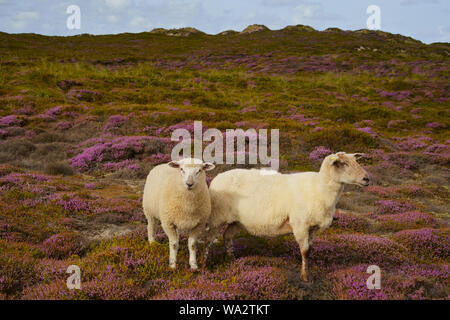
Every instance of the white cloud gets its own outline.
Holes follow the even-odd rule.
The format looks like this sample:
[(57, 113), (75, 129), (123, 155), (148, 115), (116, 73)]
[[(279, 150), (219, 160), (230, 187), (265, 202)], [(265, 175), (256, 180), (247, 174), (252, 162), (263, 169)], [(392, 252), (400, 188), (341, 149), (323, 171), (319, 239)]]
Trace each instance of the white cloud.
[(39, 14), (37, 12), (31, 11), (23, 11), (18, 13), (17, 13), (11, 22), (11, 25), (15, 30), (20, 31), (24, 31), (22, 30), (30, 24), (28, 23), (30, 23), (39, 18)]
[(440, 41), (443, 42), (450, 42), (450, 27), (446, 27), (440, 26), (438, 28), (440, 36)]
[(133, 27), (137, 27), (141, 25), (141, 24), (145, 22), (145, 19), (139, 16), (133, 18), (132, 19), (129, 23), (129, 25)]
[(319, 4), (303, 4), (295, 7), (294, 11), (295, 10), (297, 17), (302, 18), (310, 19), (314, 18), (318, 18), (324, 15), (323, 7)]
[(437, 4), (438, 2), (438, 0), (402, 0), (400, 3), (400, 5), (405, 6), (417, 5), (424, 4)]
[(316, 20), (335, 20), (341, 17), (337, 14), (326, 12), (322, 3), (312, 2), (306, 2), (296, 6), (293, 10), (293, 22), (297, 24), (303, 24), (307, 21)]
[(118, 20), (117, 16), (113, 15), (108, 15), (106, 18), (106, 20), (110, 23), (114, 23), (118, 22), (119, 18)]
[(127, 7), (131, 4), (131, 0), (105, 0), (105, 3), (109, 8), (117, 10), (123, 9)]
[(263, 5), (277, 7), (284, 6), (288, 6), (297, 4), (303, 1), (295, 0), (263, 0), (262, 3)]

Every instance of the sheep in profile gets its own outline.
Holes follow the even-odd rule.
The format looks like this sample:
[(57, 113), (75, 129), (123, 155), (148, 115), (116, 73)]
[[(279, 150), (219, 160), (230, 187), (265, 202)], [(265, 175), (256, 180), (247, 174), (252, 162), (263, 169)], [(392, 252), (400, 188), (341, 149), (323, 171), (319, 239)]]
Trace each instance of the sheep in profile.
[(208, 224), (213, 233), (217, 232), (221, 225), (228, 224), (224, 234), (224, 241), (227, 246), (228, 253), (232, 255), (232, 238), (241, 228), (255, 236), (275, 236), (293, 233), (300, 248), (302, 259), (301, 277), (304, 281), (308, 281), (307, 262), (307, 257), (310, 245), (316, 232), (326, 229), (331, 225), (335, 211), (336, 204), (339, 200), (345, 184), (354, 184), (366, 187), (369, 183), (368, 173), (355, 161), (360, 154), (347, 154), (343, 152), (339, 152), (326, 157), (323, 161), (319, 172), (308, 172), (289, 174), (281, 174), (274, 171), (270, 174), (261, 170), (234, 169), (220, 174), (211, 181), (210, 189), (212, 208), (211, 216)]
[(160, 220), (162, 228), (168, 237), (170, 253), (169, 266), (174, 269), (176, 265), (177, 252), (179, 247), (179, 232), (184, 231), (188, 233), (189, 262), (191, 269), (197, 269), (196, 248), (197, 239), (205, 229), (205, 225), (211, 213), (211, 205), (205, 172), (214, 168), (213, 164), (204, 162), (198, 159), (187, 158), (177, 161), (173, 161), (167, 164), (158, 165), (150, 171), (145, 184), (143, 198), (143, 209), (148, 222), (148, 238), (150, 245), (155, 239), (156, 221)]

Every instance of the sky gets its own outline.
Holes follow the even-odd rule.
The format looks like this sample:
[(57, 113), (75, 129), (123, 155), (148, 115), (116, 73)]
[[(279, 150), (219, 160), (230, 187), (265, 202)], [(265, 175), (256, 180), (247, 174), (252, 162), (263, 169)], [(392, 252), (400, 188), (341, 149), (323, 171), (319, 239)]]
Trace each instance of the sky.
[[(11, 33), (32, 33), (67, 36), (84, 33), (95, 34), (111, 34), (127, 32), (136, 33), (150, 30), (154, 28), (168, 28), (193, 27), (210, 34), (215, 34), (230, 29), (239, 31), (252, 24), (263, 24), (274, 30), (283, 28), (288, 25), (305, 24), (319, 30), (335, 27), (347, 30), (356, 30), (366, 28), (366, 22), (370, 15), (366, 11), (368, 6), (376, 5), (380, 8), (381, 30), (413, 37), (425, 43), (440, 42), (450, 42), (450, 0), (296, 0), (68, 0), (0, 0), (0, 31)], [(67, 28), (67, 20), (74, 12), (67, 13), (67, 8), (74, 4), (80, 8), (80, 29), (71, 29)]]

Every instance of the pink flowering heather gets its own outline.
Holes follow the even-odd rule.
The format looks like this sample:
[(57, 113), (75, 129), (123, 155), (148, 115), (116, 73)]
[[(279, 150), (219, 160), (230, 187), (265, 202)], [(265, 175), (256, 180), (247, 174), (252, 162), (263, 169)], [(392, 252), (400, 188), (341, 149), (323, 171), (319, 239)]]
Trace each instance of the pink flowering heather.
[(170, 115), (170, 113), (168, 112), (154, 111), (156, 112), (152, 112), (150, 115), (151, 117), (156, 118), (157, 118), (164, 115)]
[(172, 157), (168, 154), (158, 153), (151, 156), (150, 155), (150, 160), (152, 164), (157, 165), (163, 163), (169, 162), (171, 158)]
[(86, 149), (81, 153), (73, 158), (72, 158), (71, 162), (72, 166), (77, 168), (81, 170), (87, 170), (89, 169), (98, 162), (101, 162), (103, 159), (103, 152), (109, 148), (107, 144), (100, 143)]
[[(360, 122), (364, 125), (373, 126), (374, 124), (375, 123), (371, 120), (364, 120)], [(357, 128), (361, 128), (361, 124), (360, 123), (356, 123), (353, 125)]]
[(387, 125), (387, 128), (392, 128), (400, 126), (398, 125), (403, 125), (407, 123), (407, 121), (405, 120), (390, 120)]
[(239, 121), (241, 122), (236, 122), (234, 125), (238, 128), (252, 128), (257, 130), (260, 129), (267, 127), (269, 125), (266, 123), (256, 123), (248, 121)]
[(62, 106), (57, 106), (47, 110), (42, 114), (38, 116), (41, 118), (47, 121), (51, 121), (56, 119), (58, 115), (60, 115), (63, 108)]
[(397, 145), (401, 150), (408, 151), (414, 150), (421, 149), (427, 146), (429, 141), (432, 139), (427, 136), (421, 136), (409, 137), (410, 136), (403, 138), (393, 138), (398, 141)]
[(64, 233), (62, 234), (57, 234), (52, 236), (43, 242), (41, 246), (46, 255), (51, 258), (62, 259), (74, 254), (81, 254), (85, 249), (84, 245), (81, 242), (76, 234), (72, 233)]
[(450, 150), (450, 146), (446, 144), (433, 144), (426, 148), (425, 151), (427, 153), (440, 153), (449, 152)]
[(365, 265), (358, 265), (348, 268), (338, 270), (327, 276), (332, 280), (333, 286), (333, 291), (337, 299), (346, 300), (383, 300), (396, 297), (392, 297), (393, 293), (391, 288), (386, 287), (384, 282), (380, 290), (371, 290), (367, 288), (366, 282), (369, 275), (366, 272), (368, 265), (364, 264)]
[(244, 108), (238, 112), (243, 113), (255, 112), (257, 111), (257, 107), (255, 106), (251, 106)]
[[(382, 268), (399, 264), (407, 259), (406, 252), (404, 248), (396, 243), (392, 240), (386, 238), (373, 235), (361, 234), (340, 234), (315, 239), (311, 248), (310, 256), (311, 260), (311, 265), (315, 265), (324, 271), (337, 268), (340, 266), (347, 266), (357, 263), (365, 263), (376, 264)], [(294, 254), (300, 256), (293, 247)], [(296, 249), (298, 252), (298, 245)]]
[(446, 125), (438, 122), (434, 122), (426, 124), (426, 127), (429, 128), (435, 129), (446, 128)]
[(335, 219), (333, 221), (332, 226), (341, 229), (345, 230), (349, 230), (361, 232), (367, 231), (370, 229), (370, 225), (369, 220), (365, 218), (358, 215), (350, 214), (345, 214), (337, 211), (334, 216)]
[(61, 130), (65, 130), (70, 129), (73, 125), (73, 123), (68, 121), (61, 121), (56, 124), (56, 129)]
[(88, 183), (84, 185), (84, 188), (89, 190), (93, 190), (97, 189), (97, 184), (95, 183)]
[(414, 229), (421, 228), (425, 226), (439, 226), (437, 219), (432, 216), (432, 215), (420, 212), (412, 211), (408, 212), (393, 214), (379, 215), (374, 218), (381, 223), (384, 230), (397, 231), (404, 229)]
[(362, 128), (357, 128), (358, 131), (364, 132), (372, 136), (372, 137), (376, 137), (378, 136), (378, 132), (377, 134), (371, 127), (364, 127)]
[(390, 199), (386, 200), (379, 200), (374, 203), (378, 207), (377, 212), (379, 214), (394, 214), (413, 210), (416, 207), (412, 204), (407, 202), (395, 200), (391, 200)]
[(7, 115), (9, 116), (1, 117), (0, 120), (0, 126), (8, 127), (9, 126), (19, 126), (22, 124), (22, 120), (21, 120), (15, 115)]
[(390, 268), (381, 268), (381, 289), (368, 289), (366, 283), (369, 274), (366, 272), (369, 264), (361, 264), (351, 267), (339, 270), (326, 276), (333, 282), (333, 291), (337, 299), (364, 300), (405, 299), (428, 299), (431, 297), (437, 299), (446, 299), (448, 292), (446, 283), (450, 275), (450, 269), (448, 265), (426, 265), (414, 263), (404, 263)]
[(429, 258), (442, 259), (447, 261), (450, 257), (450, 229), (443, 229), (445, 230), (426, 228), (413, 230), (404, 230), (397, 233), (392, 236), (394, 240), (403, 244), (414, 254), (421, 258)]
[(424, 152), (430, 159), (432, 163), (440, 163), (444, 164), (449, 162), (450, 156), (450, 146), (447, 144), (433, 144), (426, 148)]
[(120, 128), (122, 126), (128, 121), (128, 118), (124, 116), (120, 115), (113, 115), (108, 119), (107, 123), (104, 128), (105, 131), (107, 131)]
[[(160, 128), (155, 131), (156, 136), (162, 134), (160, 133), (171, 134), (174, 130), (179, 129), (185, 129), (192, 133), (194, 132), (194, 126), (193, 121), (186, 120), (176, 124), (170, 126), (165, 128)], [(203, 127), (203, 130), (205, 130), (205, 127)]]
[(309, 155), (309, 159), (312, 161), (316, 162), (320, 162), (328, 155), (332, 153), (331, 150), (330, 150), (323, 146), (318, 146), (320, 147), (316, 147)]
[(98, 92), (86, 89), (71, 89), (67, 94), (68, 97), (77, 99), (81, 101), (86, 101), (90, 102), (98, 100), (101, 98), (101, 94)]
[(392, 195), (392, 191), (388, 188), (377, 185), (374, 185), (367, 187), (363, 190), (366, 192), (372, 193), (375, 194), (380, 197), (388, 197)]
[(124, 136), (122, 137), (118, 137), (109, 142), (101, 142), (85, 149), (79, 154), (71, 159), (72, 166), (79, 170), (86, 171), (93, 169), (103, 162), (118, 162), (124, 160), (129, 160), (140, 154), (143, 154), (146, 148), (152, 148), (152, 146), (159, 148), (158, 146), (164, 147), (164, 143), (168, 143), (167, 139), (145, 136)]

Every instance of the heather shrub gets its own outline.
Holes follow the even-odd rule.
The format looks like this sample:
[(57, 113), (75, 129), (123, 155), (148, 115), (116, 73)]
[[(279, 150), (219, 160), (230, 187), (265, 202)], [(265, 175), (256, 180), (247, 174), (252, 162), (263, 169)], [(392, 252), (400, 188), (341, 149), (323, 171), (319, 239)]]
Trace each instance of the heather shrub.
[(423, 259), (429, 258), (436, 259), (440, 259), (448, 261), (450, 257), (450, 229), (442, 229), (444, 230), (428, 228), (421, 228), (423, 229), (404, 230), (394, 234), (391, 238), (407, 247), (413, 254), (414, 254)]
[(366, 284), (369, 274), (366, 272), (369, 264), (362, 264), (338, 270), (327, 276), (331, 281), (333, 285), (333, 292), (337, 299), (352, 300), (374, 300), (397, 299), (446, 299), (448, 294), (448, 278), (450, 275), (450, 268), (446, 265), (425, 265), (404, 263), (392, 268), (381, 268), (381, 289), (368, 289)]
[(377, 146), (376, 140), (368, 133), (359, 131), (352, 126), (347, 125), (343, 125), (338, 127), (329, 127), (320, 131), (310, 133), (306, 140), (311, 146), (321, 145), (335, 152), (345, 150), (353, 150), (364, 151)]
[(318, 146), (320, 147), (316, 147), (313, 151), (310, 152), (309, 157), (310, 160), (316, 162), (320, 162), (328, 155), (332, 153), (331, 150), (328, 149), (323, 146)]
[(11, 157), (16, 158), (20, 158), (27, 157), (30, 153), (36, 149), (36, 146), (28, 140), (26, 139), (18, 138), (20, 139), (7, 140), (0, 144), (1, 150), (2, 152), (6, 153)]
[(104, 128), (105, 131), (109, 131), (117, 129), (123, 126), (128, 120), (128, 118), (124, 116), (120, 115), (114, 115), (110, 117), (109, 118)]
[(165, 144), (166, 140), (157, 137), (137, 136), (117, 137), (110, 142), (101, 142), (86, 148), (80, 153), (71, 159), (72, 166), (81, 171), (87, 171), (96, 168), (101, 162), (115, 162), (134, 158), (139, 155), (146, 155), (163, 151), (167, 145)]
[(380, 214), (391, 214), (400, 213), (413, 210), (415, 207), (414, 205), (410, 203), (405, 201), (395, 200), (387, 199), (389, 200), (379, 200), (375, 202), (375, 205), (378, 206), (377, 213)]
[(9, 115), (0, 118), (0, 127), (21, 126), (20, 125), (22, 124), (22, 120), (15, 115)]
[(167, 244), (154, 243), (150, 247), (143, 233), (135, 234), (131, 233), (121, 237), (109, 240), (103, 240), (94, 246), (80, 266), (84, 271), (86, 279), (95, 281), (98, 277), (98, 273), (105, 272), (108, 274), (111, 270), (127, 279), (137, 284), (142, 285), (148, 281), (163, 278), (167, 278), (171, 275), (175, 276), (182, 272), (178, 269), (172, 274), (168, 266), (168, 251)]
[(432, 215), (420, 212), (410, 211), (412, 212), (407, 212), (394, 214), (378, 215), (377, 214), (376, 219), (380, 224), (380, 229), (387, 231), (398, 231), (406, 229), (412, 229), (423, 228), (424, 226), (439, 227), (439, 222)]
[(238, 298), (237, 295), (231, 292), (225, 292), (223, 286), (217, 284), (211, 283), (207, 283), (207, 287), (191, 288), (182, 288), (178, 289), (170, 290), (158, 297), (159, 298), (170, 300), (225, 300), (232, 299), (234, 300)]
[(44, 170), (45, 173), (53, 175), (62, 175), (69, 176), (74, 174), (74, 170), (73, 169), (70, 165), (63, 161), (59, 161), (61, 162), (51, 162), (45, 165)]
[(86, 249), (85, 245), (83, 243), (76, 233), (66, 233), (56, 234), (45, 240), (41, 245), (42, 250), (49, 258), (60, 259), (66, 258), (74, 254), (78, 255), (82, 255)]
[(149, 297), (149, 292), (144, 288), (137, 286), (132, 282), (113, 271), (99, 275), (99, 278), (95, 280), (85, 281), (82, 279), (81, 290), (71, 290), (67, 288), (66, 280), (58, 280), (48, 283), (43, 283), (24, 289), (23, 299), (40, 300), (126, 300), (145, 299)]
[(78, 99), (76, 100), (91, 102), (98, 101), (101, 99), (102, 95), (98, 92), (92, 90), (84, 89), (71, 89), (66, 95), (70, 98)]
[(66, 142), (66, 140), (65, 136), (57, 132), (50, 132), (46, 131), (32, 137), (31, 141), (36, 144), (48, 143), (61, 142)]
[[(311, 265), (316, 265), (322, 269), (332, 269), (342, 265), (346, 266), (354, 264), (363, 263), (377, 264), (382, 268), (400, 263), (406, 260), (406, 251), (392, 240), (386, 238), (373, 235), (359, 234), (337, 234), (314, 240), (310, 251)], [(294, 254), (301, 256), (299, 252), (298, 247)]]
[(371, 228), (369, 220), (359, 215), (347, 213), (343, 213), (339, 211), (337, 211), (334, 216), (334, 220), (332, 224), (332, 228), (338, 228), (338, 229), (354, 231), (359, 232), (368, 232)]
[(10, 297), (16, 297), (22, 290), (26, 286), (39, 280), (40, 273), (36, 263), (36, 259), (42, 256), (39, 251), (26, 244), (10, 242), (8, 240), (0, 239), (0, 293)]
[[(196, 290), (190, 292), (195, 293), (202, 299), (218, 299), (225, 298), (258, 300), (265, 299), (291, 299), (298, 295), (297, 290), (288, 284), (287, 274), (280, 267), (285, 266), (285, 262), (281, 259), (268, 260), (266, 257), (251, 256), (237, 259), (225, 268), (221, 268), (213, 273), (208, 272), (192, 280), (190, 287), (201, 288), (203, 293), (199, 296)], [(217, 293), (222, 291), (222, 294)], [(172, 298), (176, 297), (173, 294)], [(180, 291), (184, 293), (187, 291)], [(178, 297), (180, 292), (178, 291)]]

